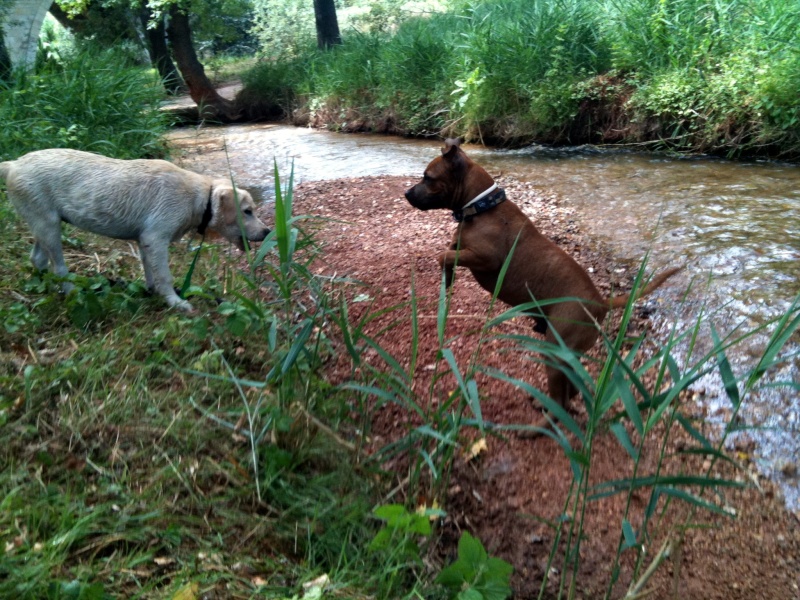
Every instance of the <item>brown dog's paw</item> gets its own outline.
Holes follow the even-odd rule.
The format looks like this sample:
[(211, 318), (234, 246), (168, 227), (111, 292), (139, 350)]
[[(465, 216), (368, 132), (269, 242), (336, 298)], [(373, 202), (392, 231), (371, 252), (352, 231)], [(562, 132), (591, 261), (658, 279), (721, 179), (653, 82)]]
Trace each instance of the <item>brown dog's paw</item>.
[(445, 286), (449, 289), (452, 285), (454, 281), (455, 275), (455, 270), (451, 267), (444, 267), (444, 274)]

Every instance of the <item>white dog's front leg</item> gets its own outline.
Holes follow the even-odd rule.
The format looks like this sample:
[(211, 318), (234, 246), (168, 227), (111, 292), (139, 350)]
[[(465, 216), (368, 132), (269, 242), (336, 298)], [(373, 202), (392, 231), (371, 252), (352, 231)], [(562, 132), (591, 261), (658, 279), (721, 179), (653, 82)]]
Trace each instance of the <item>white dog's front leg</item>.
[(152, 269), (148, 261), (145, 253), (141, 245), (139, 247), (140, 258), (142, 263), (145, 279), (147, 290), (154, 291), (154, 281)]
[(147, 285), (163, 296), (169, 306), (177, 308), (186, 312), (192, 312), (193, 308), (189, 302), (180, 298), (176, 293), (173, 286), (173, 279), (169, 269), (168, 256), (168, 243), (160, 239), (156, 240), (149, 240), (144, 237), (140, 240), (140, 254), (142, 259)]

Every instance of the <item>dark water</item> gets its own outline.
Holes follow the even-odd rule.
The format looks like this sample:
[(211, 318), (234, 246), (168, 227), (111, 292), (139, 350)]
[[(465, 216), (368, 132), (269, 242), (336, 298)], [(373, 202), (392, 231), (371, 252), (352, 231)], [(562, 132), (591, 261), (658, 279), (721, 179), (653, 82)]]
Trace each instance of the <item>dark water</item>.
[[(529, 182), (547, 192), (554, 192), (568, 204), (577, 207), (582, 229), (603, 241), (622, 259), (638, 264), (649, 251), (651, 269), (686, 264), (685, 272), (666, 283), (664, 297), (675, 297), (675, 290), (692, 289), (679, 306), (660, 302), (658, 314), (662, 336), (675, 326), (681, 331), (691, 328), (702, 313), (721, 335), (753, 330), (783, 315), (800, 292), (800, 166), (769, 163), (747, 163), (710, 159), (673, 159), (641, 154), (583, 148), (556, 151), (535, 147), (511, 152), (466, 146), (467, 152), (493, 174), (504, 173)], [(321, 131), (269, 125), (247, 125), (212, 129), (182, 129), (171, 134), (174, 145), (181, 150), (180, 163), (196, 171), (223, 174), (230, 169), (239, 184), (268, 201), (273, 195), (273, 165), (277, 164), (283, 181), (287, 180), (293, 164), (295, 182), (377, 175), (409, 175), (410, 180), (420, 176), (427, 162), (438, 154), (442, 142), (367, 135), (342, 135)], [(781, 482), (789, 508), (800, 510), (800, 483), (791, 470), (800, 466), (800, 399), (797, 392), (786, 388), (765, 388), (746, 396), (741, 415), (757, 445), (752, 457), (763, 473)], [(729, 350), (729, 358), (737, 375), (752, 368), (767, 342), (770, 328)], [(728, 405), (718, 375), (708, 375), (695, 388), (704, 391), (703, 407), (711, 421), (723, 422)], [(795, 353), (781, 370), (768, 374), (767, 381), (798, 381), (799, 365), (797, 335), (787, 351)], [(711, 339), (706, 325), (701, 339)]]

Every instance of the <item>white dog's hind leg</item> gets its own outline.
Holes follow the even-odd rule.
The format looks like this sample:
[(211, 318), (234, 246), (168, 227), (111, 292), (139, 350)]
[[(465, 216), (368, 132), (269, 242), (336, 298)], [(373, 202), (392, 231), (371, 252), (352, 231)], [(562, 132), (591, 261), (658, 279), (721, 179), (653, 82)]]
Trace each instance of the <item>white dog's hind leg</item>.
[[(40, 270), (46, 269), (49, 262), (52, 266), (52, 272), (59, 277), (66, 277), (69, 273), (64, 260), (61, 239), (61, 228), (59, 223), (54, 227), (45, 223), (38, 223), (31, 226), (35, 240), (33, 249), (31, 253), (31, 259), (35, 267)], [(62, 290), (66, 295), (75, 287), (72, 283), (66, 281), (62, 282)]]
[(187, 312), (192, 312), (193, 308), (189, 302), (180, 298), (176, 293), (173, 286), (173, 279), (169, 269), (168, 254), (168, 242), (160, 238), (153, 240), (143, 236), (139, 243), (146, 279), (150, 273), (155, 291), (164, 297), (168, 305)]

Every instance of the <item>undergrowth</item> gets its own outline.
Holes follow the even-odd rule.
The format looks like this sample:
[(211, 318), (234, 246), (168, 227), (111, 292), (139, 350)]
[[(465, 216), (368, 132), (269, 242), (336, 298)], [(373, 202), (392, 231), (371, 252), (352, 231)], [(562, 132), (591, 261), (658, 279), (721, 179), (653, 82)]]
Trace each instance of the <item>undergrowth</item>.
[(14, 159), (30, 151), (51, 147), (64, 147), (96, 152), (119, 158), (161, 158), (167, 153), (162, 136), (170, 122), (165, 114), (158, 110), (163, 93), (157, 78), (153, 73), (133, 64), (123, 52), (88, 45), (40, 54), (36, 69), (30, 72), (16, 71), (9, 81), (0, 81), (0, 160)]

